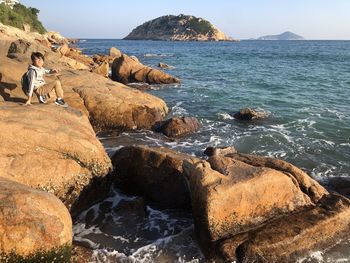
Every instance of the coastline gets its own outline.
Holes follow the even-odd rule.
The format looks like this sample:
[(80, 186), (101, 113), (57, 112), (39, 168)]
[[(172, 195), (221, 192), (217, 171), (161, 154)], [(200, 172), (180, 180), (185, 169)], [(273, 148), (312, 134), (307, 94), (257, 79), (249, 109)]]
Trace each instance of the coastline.
[[(52, 66), (58, 66), (63, 69), (61, 79), (69, 95), (67, 101), (73, 107), (83, 112), (72, 110), (60, 113), (59, 118), (55, 118), (56, 113), (54, 107), (48, 106), (49, 112), (43, 114), (53, 117), (52, 123), (56, 125), (67, 125), (74, 130), (74, 136), (65, 130), (62, 136), (68, 136), (68, 141), (59, 141), (63, 145), (69, 145), (71, 140), (74, 141), (82, 138), (94, 143), (99, 150), (102, 161), (98, 162), (97, 154), (91, 151), (90, 145), (79, 152), (75, 145), (71, 145), (71, 150), (59, 145), (54, 151), (63, 152), (71, 164), (63, 164), (71, 173), (72, 165), (81, 169), (72, 176), (76, 184), (81, 187), (75, 187), (76, 194), (69, 195), (65, 193), (61, 196), (53, 191), (70, 209), (70, 203), (75, 203), (73, 207), (79, 207), (80, 211), (101, 199), (105, 196), (111, 179), (108, 175), (111, 166), (110, 161), (98, 140), (92, 127), (97, 131), (107, 129), (132, 130), (137, 129), (150, 129), (156, 122), (164, 119), (168, 112), (166, 104), (163, 100), (112, 81), (89, 71), (78, 71), (73, 67), (83, 67), (78, 60), (83, 61), (87, 59), (82, 55), (76, 60), (71, 58), (67, 59), (45, 48), (45, 50), (49, 55), (48, 64)], [(0, 57), (6, 63), (1, 63), (2, 83), (7, 83), (6, 88), (11, 84), (15, 83), (19, 86), (18, 80), (20, 75), (25, 69), (23, 62), (28, 60), (28, 53), (22, 54), (18, 52), (15, 58)], [(9, 35), (7, 40), (1, 42), (1, 54), (7, 54), (7, 49), (12, 42), (16, 42), (17, 38)], [(8, 102), (0, 102), (3, 109), (12, 113), (12, 108), (17, 111), (21, 111), (21, 107)], [(23, 100), (18, 91), (10, 89), (7, 99), (17, 101)], [(35, 124), (31, 122), (25, 124), (28, 129), (37, 130), (42, 123)], [(41, 115), (43, 109), (38, 104), (29, 109), (32, 114), (36, 111)], [(87, 180), (80, 181), (75, 179), (82, 173), (90, 173)], [(73, 118), (78, 118), (86, 130), (75, 127), (72, 123), (78, 122)], [(8, 171), (2, 168), (1, 177), (10, 175), (13, 171), (11, 166)], [(57, 133), (53, 132), (46, 140), (50, 141), (57, 140)], [(10, 134), (3, 138), (13, 144), (14, 140)], [(10, 154), (17, 156), (19, 152), (12, 149), (9, 142)], [(51, 163), (56, 163), (63, 156), (54, 156)], [(98, 195), (92, 200), (86, 200), (85, 196)], [(106, 186), (100, 189), (102, 193), (93, 192), (102, 185)], [(38, 145), (45, 151), (50, 146), (44, 145)], [(39, 188), (52, 192), (46, 185)], [(51, 178), (57, 176), (57, 170), (52, 172)], [(35, 41), (35, 48), (44, 49)], [(18, 179), (18, 182), (28, 184), (25, 180)], [(39, 162), (40, 170), (45, 165)], [(7, 129), (13, 129), (9, 126), (3, 126)], [(37, 175), (37, 171), (33, 171), (33, 176)], [(63, 189), (68, 188), (64, 182)], [(134, 118), (140, 115), (144, 118)], [(85, 157), (83, 152), (89, 152)], [(21, 163), (18, 168), (24, 168)], [(38, 147), (34, 142), (33, 148)], [(36, 182), (29, 186), (36, 186)], [(2, 125), (7, 125), (4, 120)], [(16, 143), (23, 144), (20, 140)], [(14, 117), (14, 123), (18, 122)], [(45, 129), (43, 133), (49, 133)], [(88, 142), (80, 142), (85, 145)], [(5, 163), (10, 160), (4, 159)], [(94, 179), (98, 179), (95, 184)], [(201, 211), (202, 215), (206, 213)]]

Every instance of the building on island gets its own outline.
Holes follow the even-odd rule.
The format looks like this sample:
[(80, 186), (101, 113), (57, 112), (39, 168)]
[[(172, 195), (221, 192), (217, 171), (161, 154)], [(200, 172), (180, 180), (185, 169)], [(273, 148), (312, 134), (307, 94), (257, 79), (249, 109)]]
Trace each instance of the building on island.
[(14, 5), (19, 3), (19, 0), (0, 0), (0, 4), (4, 4), (10, 6), (12, 9)]

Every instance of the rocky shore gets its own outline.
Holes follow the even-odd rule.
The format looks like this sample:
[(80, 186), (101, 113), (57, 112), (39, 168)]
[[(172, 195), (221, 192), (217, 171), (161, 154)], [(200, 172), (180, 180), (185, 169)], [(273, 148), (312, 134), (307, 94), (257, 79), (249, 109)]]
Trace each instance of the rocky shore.
[[(281, 160), (236, 152), (233, 148), (221, 149), (211, 148), (206, 151), (208, 158), (192, 156), (165, 148), (137, 145), (121, 148), (113, 156), (109, 156), (96, 136), (96, 132), (110, 130), (124, 131), (146, 129), (164, 133), (169, 138), (184, 136), (200, 129), (201, 125), (198, 119), (180, 116), (167, 120), (168, 108), (163, 100), (140, 90), (126, 86), (132, 82), (155, 84), (180, 83), (179, 79), (164, 72), (144, 65), (136, 58), (130, 57), (114, 48), (106, 55), (87, 56), (56, 34), (43, 35), (27, 32), (0, 24), (0, 253), (0, 262), (88, 262), (93, 254), (88, 248), (76, 247), (72, 250), (72, 219), (83, 210), (107, 196), (112, 185), (127, 193), (140, 196), (134, 207), (141, 209), (138, 216), (146, 216), (143, 210), (144, 204), (151, 204), (161, 209), (178, 209), (192, 212), (194, 218), (196, 238), (207, 258), (216, 262), (293, 262), (315, 249), (325, 249), (348, 237), (350, 232), (350, 201), (345, 197), (327, 190), (303, 171), (289, 163)], [(25, 97), (21, 89), (20, 80), (30, 61), (30, 53), (37, 50), (45, 54), (47, 67), (60, 69), (60, 73), (51, 79), (57, 78), (62, 82), (69, 108), (64, 108), (36, 103), (30, 106), (24, 106)], [(239, 119), (247, 121), (265, 117), (254, 112), (240, 111)], [(112, 70), (111, 80), (108, 75), (110, 66)]]

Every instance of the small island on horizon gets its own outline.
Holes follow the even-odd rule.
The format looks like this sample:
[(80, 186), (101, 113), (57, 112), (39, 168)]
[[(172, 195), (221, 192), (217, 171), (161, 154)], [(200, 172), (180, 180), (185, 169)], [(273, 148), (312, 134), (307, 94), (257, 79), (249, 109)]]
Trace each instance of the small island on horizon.
[(135, 28), (129, 35), (124, 38), (126, 40), (153, 40), (176, 41), (235, 41), (208, 21), (204, 19), (189, 15), (180, 14), (179, 16), (171, 15), (162, 16), (147, 22)]
[(268, 35), (259, 37), (257, 40), (306, 40), (305, 38), (292, 32), (288, 31), (285, 32), (277, 35)]

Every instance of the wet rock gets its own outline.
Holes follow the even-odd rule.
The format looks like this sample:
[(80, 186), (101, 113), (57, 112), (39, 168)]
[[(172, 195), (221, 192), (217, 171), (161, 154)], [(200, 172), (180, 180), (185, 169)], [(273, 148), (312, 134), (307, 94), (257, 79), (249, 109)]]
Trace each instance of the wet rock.
[(172, 76), (159, 70), (151, 68), (142, 64), (138, 62), (123, 53), (121, 56), (116, 58), (112, 65), (112, 79), (116, 81), (120, 82), (124, 84), (135, 82), (144, 82), (150, 84), (163, 84), (180, 83), (179, 79)]
[(335, 177), (329, 179), (328, 184), (331, 190), (338, 192), (338, 193), (343, 195), (350, 196), (350, 178), (344, 177)]
[(189, 192), (183, 172), (182, 164), (185, 159), (191, 161), (191, 156), (164, 148), (153, 148), (145, 146), (130, 146), (123, 148), (116, 152), (112, 159), (117, 187), (129, 194), (143, 196), (148, 203), (152, 203), (161, 208), (174, 208), (189, 209), (191, 204)]
[(260, 112), (249, 108), (245, 108), (243, 109), (242, 109), (238, 112), (234, 114), (234, 118), (240, 120), (244, 121), (248, 121), (260, 119), (263, 119), (269, 116), (268, 115), (266, 112)]
[(68, 211), (61, 201), (51, 194), (46, 193), (0, 177), (0, 249), (0, 262), (69, 262), (70, 254), (70, 249), (72, 242), (72, 221)]
[[(194, 218), (197, 237), (202, 247), (202, 251), (206, 251), (209, 257), (218, 256), (215, 248), (220, 243), (230, 240), (230, 246), (235, 248), (231, 255), (236, 253), (242, 243), (262, 226), (267, 225), (281, 217), (289, 217), (296, 213), (317, 205), (321, 199), (327, 196), (328, 192), (306, 174), (296, 167), (284, 161), (257, 156), (234, 153), (223, 156), (218, 155), (210, 157), (207, 162), (201, 161), (194, 164), (184, 161), (184, 171), (189, 180)], [(220, 254), (219, 258), (231, 261), (236, 259)], [(287, 230), (279, 228), (280, 233)], [(314, 238), (311, 234), (309, 239)]]
[(60, 108), (54, 105), (33, 105), (26, 107), (14, 103), (2, 102), (0, 106), (0, 127), (1, 131), (0, 142), (0, 176), (34, 188), (41, 189), (53, 193), (58, 197), (70, 208), (80, 194), (91, 182), (93, 178), (105, 177), (111, 167), (110, 160), (101, 144), (96, 137), (87, 117), (78, 110), (71, 108)]
[(141, 197), (137, 197), (132, 200), (122, 200), (113, 210), (115, 214), (119, 216), (122, 215), (126, 216), (126, 217), (130, 216), (145, 217), (146, 215), (146, 204), (144, 198)]
[(237, 153), (236, 149), (232, 146), (228, 146), (230, 147), (207, 147), (205, 151), (204, 150), (204, 154), (208, 156), (209, 157), (216, 156), (221, 155), (219, 156), (224, 156), (228, 154)]
[(128, 84), (127, 85), (127, 86), (133, 88), (137, 89), (141, 91), (145, 91), (153, 89), (152, 88), (152, 86), (146, 83), (130, 83)]
[(285, 216), (269, 223), (263, 226), (255, 231), (251, 231), (223, 241), (219, 246), (219, 252), (226, 262), (231, 262), (235, 260), (239, 262), (255, 262), (278, 263), (280, 262), (293, 263), (306, 256), (313, 251), (324, 250), (333, 246), (338, 243), (342, 239), (347, 240), (350, 233), (350, 201), (343, 196), (333, 195), (325, 195), (315, 206), (309, 207), (300, 212)]
[(162, 133), (168, 137), (172, 138), (176, 138), (184, 136), (193, 133), (197, 132), (201, 127), (201, 125), (197, 118), (193, 117), (175, 117), (165, 121), (156, 123), (154, 127), (153, 128), (154, 131)]

